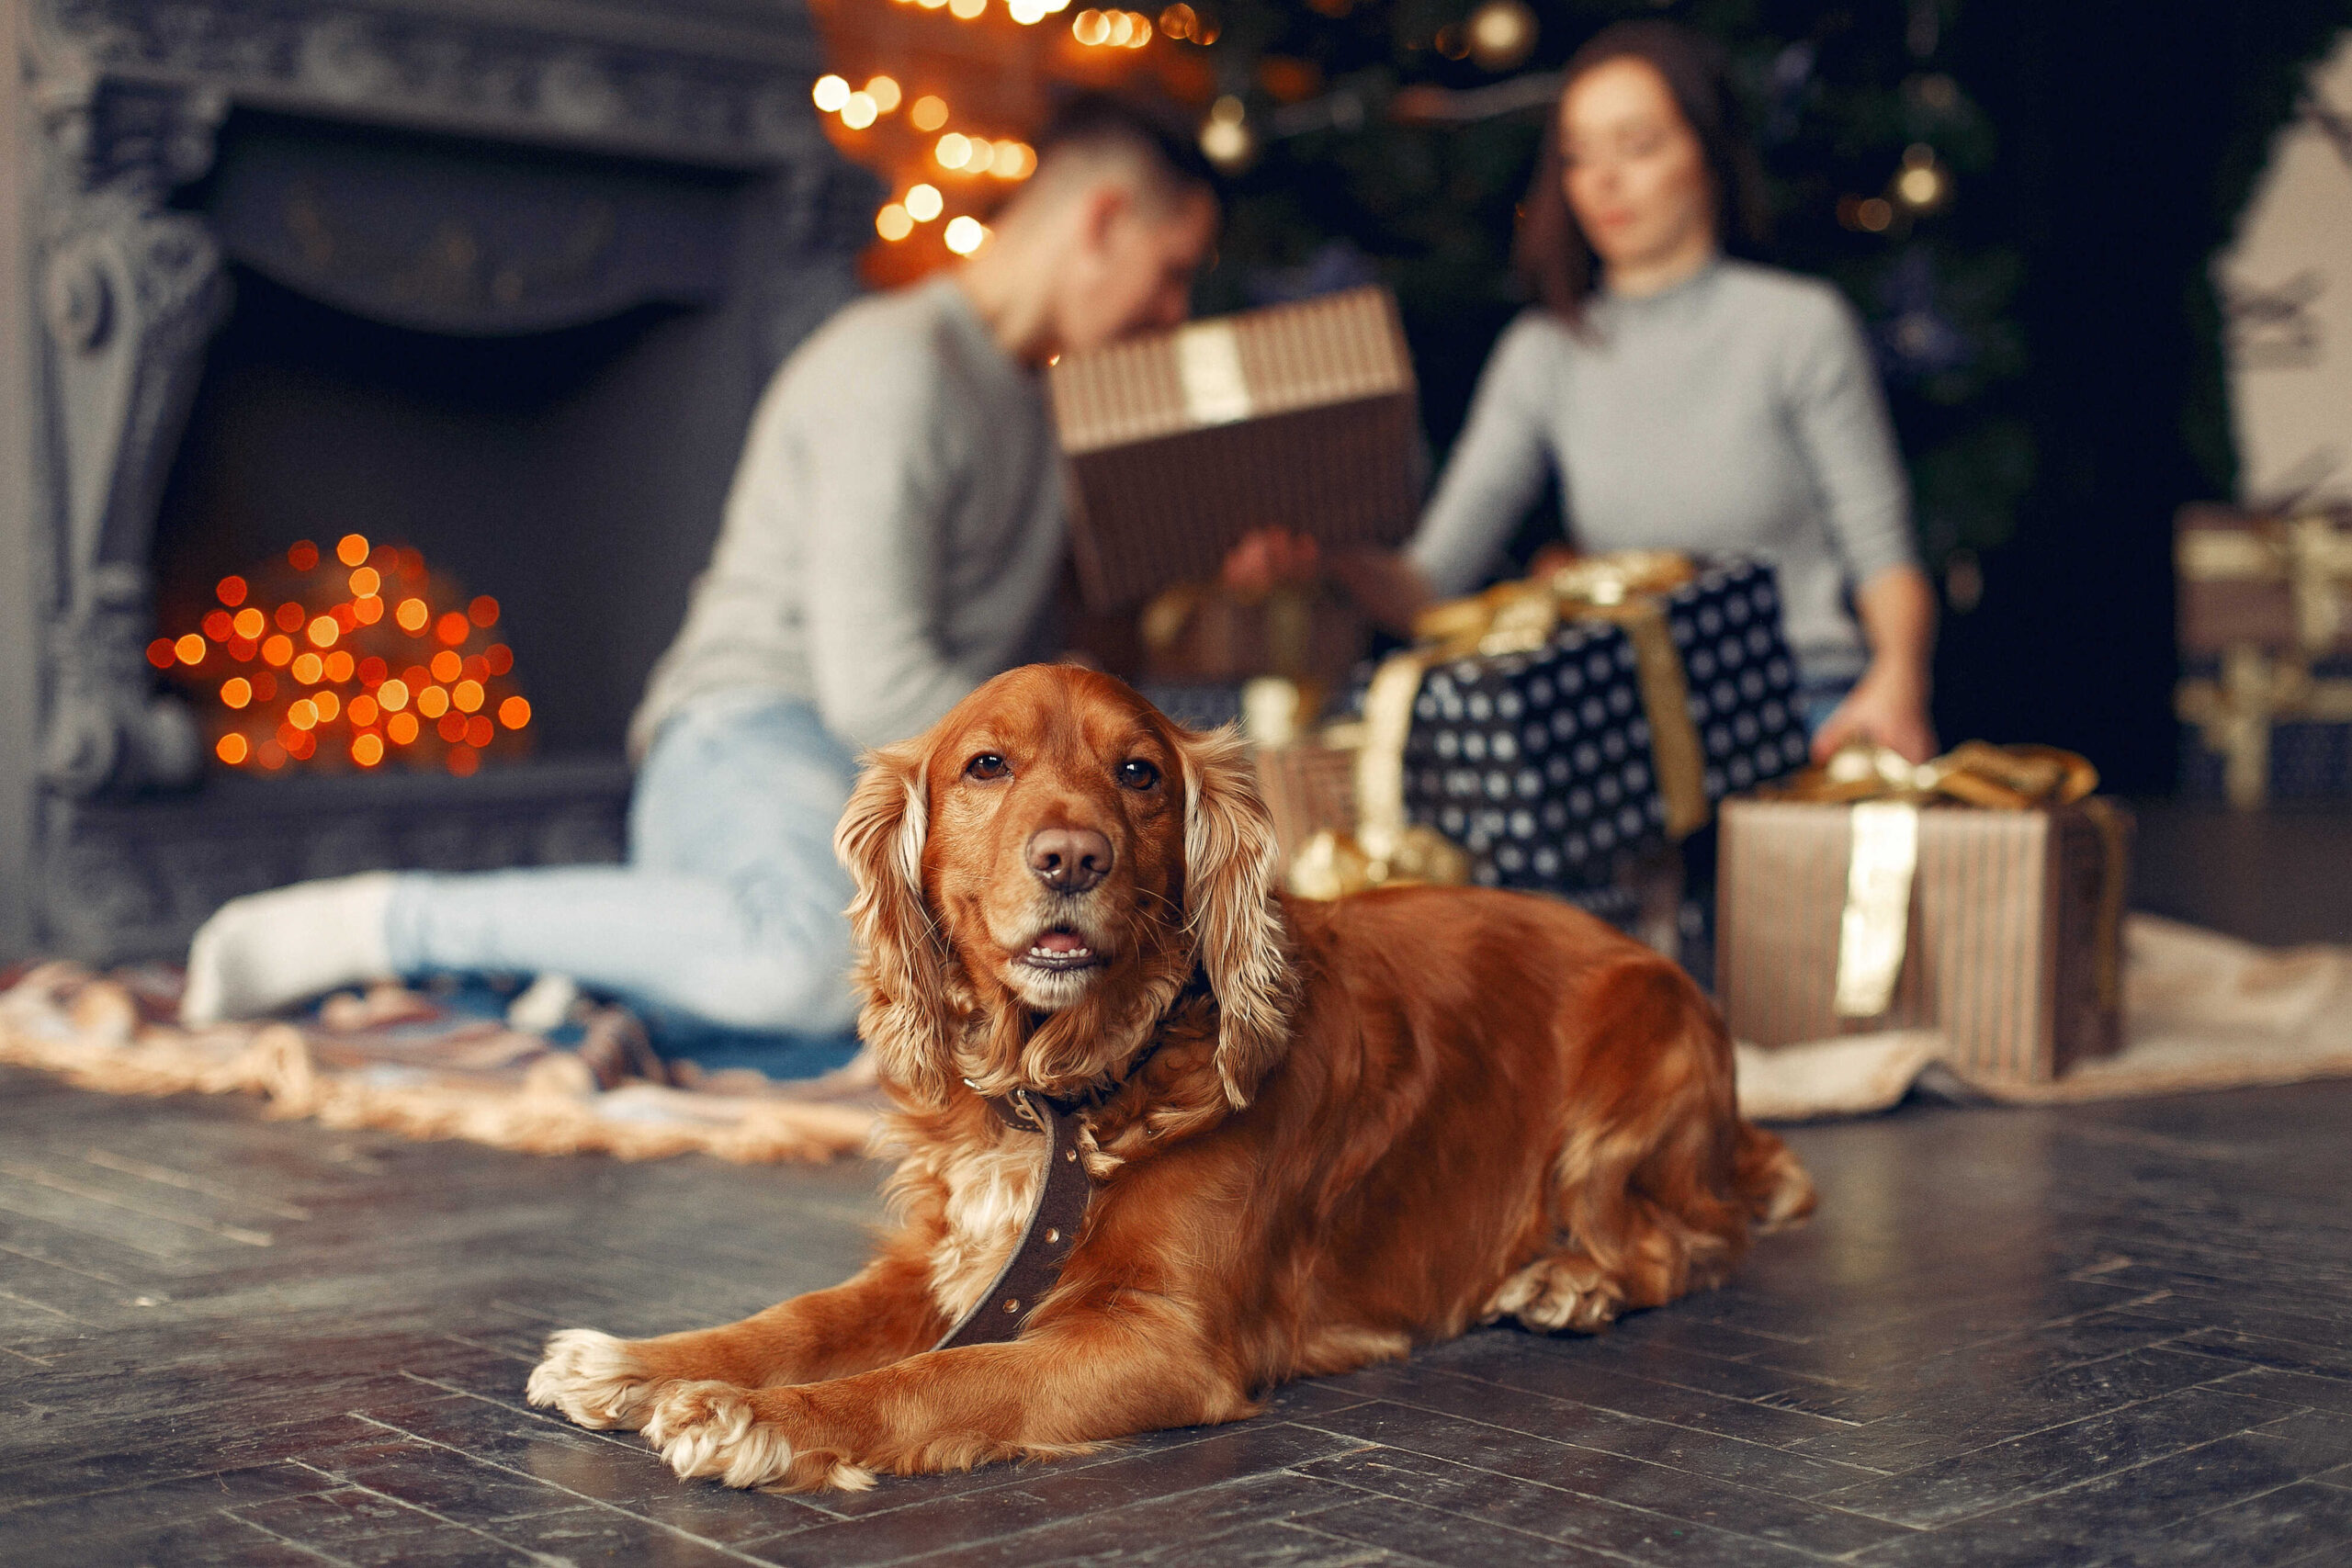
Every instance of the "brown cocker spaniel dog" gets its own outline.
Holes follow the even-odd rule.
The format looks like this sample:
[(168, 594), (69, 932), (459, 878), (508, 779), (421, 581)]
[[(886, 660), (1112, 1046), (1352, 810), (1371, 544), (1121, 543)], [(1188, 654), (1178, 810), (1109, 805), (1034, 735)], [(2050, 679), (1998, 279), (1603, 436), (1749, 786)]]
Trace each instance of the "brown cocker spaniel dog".
[[(1181, 729), (1122, 683), (1079, 668), (1033, 666), (990, 681), (921, 738), (873, 756), (836, 837), (859, 889), (850, 913), (863, 949), (864, 1029), (898, 1109), (888, 1125), (896, 1223), (858, 1276), (727, 1326), (630, 1342), (580, 1329), (554, 1336), (527, 1394), (589, 1427), (641, 1428), (680, 1475), (797, 1490), (1075, 1450), (1129, 1433), (1247, 1417), (1260, 1393), (1291, 1378), (1338, 1373), (1508, 1315), (1533, 1328), (1598, 1330), (1625, 1308), (1656, 1306), (1723, 1280), (1751, 1230), (1807, 1213), (1814, 1193), (1793, 1156), (1736, 1115), (1731, 1051), (1715, 1010), (1676, 966), (1564, 903), (1491, 890), (1408, 886), (1319, 904), (1280, 894), (1274, 838), (1237, 739)], [(978, 1304), (1016, 1247), (1048, 1156), (1037, 1132), (1007, 1124), (988, 1100), (1020, 1089), (1068, 1103), (1093, 1190), (1059, 1279), (1011, 1340), (934, 1348)]]

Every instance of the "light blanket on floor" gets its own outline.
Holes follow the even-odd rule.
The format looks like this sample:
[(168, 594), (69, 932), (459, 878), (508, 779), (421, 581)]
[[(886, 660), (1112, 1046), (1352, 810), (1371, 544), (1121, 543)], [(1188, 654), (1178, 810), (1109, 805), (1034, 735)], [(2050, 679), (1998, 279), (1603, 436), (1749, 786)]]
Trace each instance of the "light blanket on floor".
[[(498, 1021), (438, 1012), (430, 998), (393, 988), (333, 1000), (313, 1017), (187, 1030), (175, 1023), (177, 975), (159, 968), (96, 975), (70, 964), (39, 964), (0, 995), (0, 1062), (52, 1072), (82, 1087), (112, 1093), (245, 1092), (266, 1096), (272, 1114), (551, 1154), (599, 1152), (631, 1160), (697, 1151), (735, 1161), (823, 1160), (863, 1149), (884, 1103), (867, 1057), (820, 1078), (778, 1082), (744, 1068), (707, 1074), (592, 1038), (575, 1049)], [(2116, 1055), (2086, 1063), (2054, 1083), (1965, 1082), (1943, 1065), (1934, 1031), (1866, 1033), (1769, 1050), (1736, 1044), (1741, 1110), (1754, 1120), (1786, 1122), (1871, 1113), (1895, 1105), (1917, 1087), (1943, 1098), (2017, 1103), (2101, 1100), (2352, 1076), (2352, 949), (2320, 946), (2274, 951), (2155, 917), (2132, 916), (2126, 925), (2126, 1046)]]

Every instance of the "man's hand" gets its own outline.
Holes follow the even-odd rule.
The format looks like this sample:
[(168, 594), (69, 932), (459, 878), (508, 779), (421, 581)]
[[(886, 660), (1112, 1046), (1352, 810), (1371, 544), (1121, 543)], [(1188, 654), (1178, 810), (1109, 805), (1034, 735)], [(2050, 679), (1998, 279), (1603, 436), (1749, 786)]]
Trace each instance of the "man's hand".
[(1220, 579), (1225, 589), (1240, 595), (1256, 598), (1283, 586), (1302, 586), (1316, 580), (1321, 557), (1316, 539), (1278, 528), (1266, 528), (1248, 534), (1230, 549), (1223, 564)]

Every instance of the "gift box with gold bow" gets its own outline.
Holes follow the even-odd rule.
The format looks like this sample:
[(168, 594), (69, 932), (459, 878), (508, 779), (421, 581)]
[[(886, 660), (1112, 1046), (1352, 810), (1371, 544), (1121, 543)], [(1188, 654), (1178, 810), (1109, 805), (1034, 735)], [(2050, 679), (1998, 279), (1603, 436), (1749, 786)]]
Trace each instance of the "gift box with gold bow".
[(1294, 886), (1326, 897), (1401, 875), (1553, 892), (1585, 902), (1618, 884), (1627, 857), (1704, 826), (1723, 794), (1784, 773), (1804, 760), (1805, 742), (1771, 569), (1749, 560), (1702, 566), (1670, 552), (1622, 552), (1436, 607), (1415, 624), (1421, 646), (1385, 661), (1364, 696), (1353, 835), (1334, 831), (1311, 843), (1294, 869)]
[(1314, 537), (1328, 548), (1398, 543), (1410, 533), (1419, 504), (1422, 455), (1414, 372), (1394, 298), (1385, 288), (1366, 288), (1217, 318), (1060, 356), (1047, 381), (1067, 471), (1073, 566), (1086, 607), (1098, 613), (1130, 612), (1166, 589), (1216, 579), (1231, 547), (1251, 533), (1273, 527)]
[(2094, 795), (2098, 774), (2081, 757), (2050, 749), (1971, 743), (1918, 768), (1883, 750), (1856, 747), (1773, 789), (1724, 803), (1719, 851), (1715, 978), (1733, 1035), (1764, 1047), (1900, 1028), (1940, 1031), (1947, 1065), (1973, 1081), (2049, 1081), (2083, 1058), (2113, 1053), (2121, 1042), (2120, 929), (2129, 876), (2130, 818), (2117, 804)]
[(2182, 784), (2186, 794), (2225, 796), (2242, 807), (2277, 799), (2352, 795), (2352, 509), (2316, 510), (2294, 516), (2262, 516), (2220, 506), (2190, 505), (2177, 519), (2176, 549), (2182, 675), (2176, 709), (2183, 722)]

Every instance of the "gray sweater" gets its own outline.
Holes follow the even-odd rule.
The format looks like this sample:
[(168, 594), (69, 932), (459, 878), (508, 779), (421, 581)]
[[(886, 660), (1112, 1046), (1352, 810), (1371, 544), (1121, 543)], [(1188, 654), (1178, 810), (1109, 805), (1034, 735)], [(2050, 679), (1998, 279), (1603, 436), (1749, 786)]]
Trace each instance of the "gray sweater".
[(1482, 375), (1468, 421), (1408, 552), (1442, 594), (1467, 592), (1493, 568), (1500, 547), (1555, 468), (1561, 479), (1567, 534), (1582, 550), (1651, 547), (1755, 554), (1776, 565), (1783, 592), (1788, 637), (1809, 680), (1851, 679), (1864, 664), (1863, 641), (1844, 600), (1845, 590), (1917, 558), (1908, 521), (1906, 485), (1858, 321), (1830, 285), (1742, 262), (1723, 259), (1660, 294), (1641, 298), (1595, 295), (1582, 338), (1548, 312), (1527, 310), (1505, 332)]
[(695, 585), (683, 630), (657, 665), (630, 728), (631, 750), (640, 757), (662, 722), (686, 702), (716, 690), (763, 689), (811, 701), (832, 733), (856, 746), (878, 745), (919, 733), (989, 677), (1036, 656), (1064, 539), (1057, 448), (1040, 378), (1003, 354), (951, 279), (854, 302), (810, 336), (780, 369), (758, 405), (728, 501), (713, 560)]

